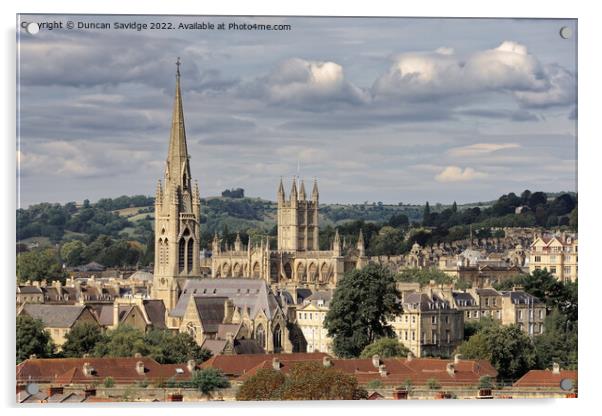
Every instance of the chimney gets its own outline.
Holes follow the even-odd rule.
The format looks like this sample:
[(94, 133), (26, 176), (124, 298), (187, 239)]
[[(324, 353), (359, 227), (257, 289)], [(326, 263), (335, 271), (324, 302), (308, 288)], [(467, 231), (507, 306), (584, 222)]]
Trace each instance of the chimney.
[(145, 370), (144, 363), (141, 361), (137, 361), (136, 364), (136, 371), (139, 375), (143, 375), (145, 374)]
[(84, 362), (82, 370), (84, 375), (89, 377), (93, 375), (94, 369), (89, 362)]
[(449, 375), (453, 377), (455, 373), (455, 368), (454, 363), (447, 363), (446, 370)]
[(413, 359), (413, 353), (410, 351), (408, 351), (406, 360), (409, 362), (411, 362)]
[(112, 324), (111, 326), (115, 328), (118, 326), (119, 322), (119, 304), (116, 302), (114, 302), (113, 305), (113, 317)]
[(375, 368), (379, 368), (380, 364), (381, 364), (379, 355), (377, 354), (376, 354), (372, 356), (372, 363)]
[(193, 359), (191, 359), (187, 361), (187, 367), (188, 369), (191, 373), (195, 371), (196, 367), (196, 361)]
[(35, 354), (31, 354), (29, 357), (29, 359), (36, 359), (37, 357), (37, 355)]
[(459, 364), (460, 360), (461, 360), (462, 356), (461, 354), (455, 354), (454, 357), (454, 365), (455, 365)]
[(323, 363), (323, 367), (328, 368), (332, 367), (332, 361), (330, 357), (328, 356), (324, 356), (322, 361)]
[(560, 367), (559, 363), (554, 362), (553, 364), (552, 373), (553, 374), (560, 374)]
[(34, 287), (38, 287), (40, 286), (40, 282), (38, 281), (33, 281), (32, 284)]
[(383, 364), (382, 364), (378, 366), (379, 373), (381, 377), (386, 377), (388, 373), (387, 372), (386, 366)]
[(134, 354), (134, 358), (141, 358), (142, 356), (143, 355), (139, 352), (137, 352)]
[(272, 365), (273, 369), (279, 371), (281, 366), (280, 360), (276, 357), (274, 357), (272, 361)]

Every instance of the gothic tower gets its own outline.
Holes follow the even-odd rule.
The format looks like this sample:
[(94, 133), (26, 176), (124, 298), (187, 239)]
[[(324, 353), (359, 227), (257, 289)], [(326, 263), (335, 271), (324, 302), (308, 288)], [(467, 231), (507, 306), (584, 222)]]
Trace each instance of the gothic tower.
[(200, 199), (197, 182), (191, 187), (190, 162), (187, 147), (180, 84), (179, 57), (177, 63), (175, 96), (169, 145), (163, 184), (159, 181), (156, 192), (155, 205), (155, 252), (153, 290), (153, 298), (162, 299), (168, 311), (174, 308), (178, 299), (180, 281), (190, 277), (200, 277)]
[(311, 199), (307, 199), (304, 182), (301, 180), (300, 189), (298, 192), (297, 187), (296, 179), (293, 179), (289, 200), (286, 200), (283, 183), (281, 179), (277, 194), (278, 212), (277, 216), (278, 228), (278, 250), (287, 251), (315, 251), (319, 250), (319, 232), (318, 215), (319, 195), (317, 185), (317, 181), (314, 181)]

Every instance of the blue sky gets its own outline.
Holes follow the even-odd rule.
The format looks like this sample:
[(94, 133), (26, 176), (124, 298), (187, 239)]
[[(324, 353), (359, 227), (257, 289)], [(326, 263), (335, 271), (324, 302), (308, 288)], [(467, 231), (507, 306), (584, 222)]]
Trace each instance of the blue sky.
[(289, 182), (293, 175), (319, 180), (321, 199), (326, 202), (382, 201), (386, 203), (463, 202), (492, 199), (506, 192), (576, 190), (576, 36), (562, 40), (558, 31), (565, 25), (577, 32), (575, 20), (339, 18), (134, 17), (128, 16), (26, 16), (23, 21), (150, 22), (251, 22), (292, 25), (292, 31), (126, 31), (42, 30), (36, 35), (19, 33), (20, 202), (23, 206), (42, 201), (77, 201), (130, 194), (152, 194), (163, 172), (169, 134), (176, 56), (182, 59), (182, 89), (192, 173), (205, 197), (219, 194), (224, 188), (244, 187), (247, 194), (273, 200), (280, 176)]

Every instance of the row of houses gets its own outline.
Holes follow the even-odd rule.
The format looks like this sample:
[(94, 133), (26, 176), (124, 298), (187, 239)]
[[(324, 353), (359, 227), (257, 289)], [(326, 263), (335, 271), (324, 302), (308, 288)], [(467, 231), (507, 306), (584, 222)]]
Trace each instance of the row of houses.
[[(239, 387), (263, 369), (273, 370), (288, 374), (296, 364), (312, 362), (354, 377), (360, 386), (368, 389), (372, 398), (400, 398), (399, 390), (405, 390), (405, 398), (422, 398), (433, 385), (447, 393), (454, 392), (467, 398), (476, 397), (483, 378), (496, 379), (497, 372), (488, 361), (480, 360), (464, 360), (459, 355), (450, 360), (414, 357), (381, 359), (378, 355), (365, 359), (337, 359), (325, 353), (294, 353), (285, 354), (217, 355), (202, 363), (198, 363), (193, 360), (179, 364), (160, 364), (148, 357), (102, 358), (29, 359), (17, 365), (17, 400), (22, 403), (37, 402), (88, 401), (120, 400), (120, 394), (134, 395), (136, 400), (145, 401), (167, 400), (175, 394), (186, 394), (185, 389), (173, 387), (179, 382), (189, 381), (196, 370), (211, 368), (217, 369), (228, 378), (233, 387), (214, 396), (226, 400), (233, 400)], [(508, 390), (516, 397), (531, 397), (538, 394), (563, 394), (576, 392), (577, 371), (562, 370), (556, 365), (550, 370), (531, 370), (511, 386), (499, 387), (501, 393), (506, 391), (505, 395), (497, 394), (498, 397), (508, 397)], [(191, 400), (199, 400), (198, 392), (189, 392)], [(112, 381), (111, 386), (103, 386), (109, 377)], [(172, 394), (166, 394), (169, 389)]]
[[(397, 284), (402, 296), (401, 301), (404, 312), (389, 322), (396, 334), (399, 341), (417, 357), (428, 356), (451, 356), (458, 345), (464, 340), (464, 323), (477, 321), (484, 318), (490, 318), (504, 325), (515, 324), (527, 334), (536, 335), (543, 333), (546, 313), (545, 305), (542, 301), (518, 288), (510, 291), (498, 291), (492, 288), (477, 288), (460, 291), (453, 290), (452, 286), (439, 286), (431, 285), (423, 289), (417, 284)], [(323, 325), (333, 295), (333, 291), (316, 291), (301, 302), (296, 309), (295, 322), (302, 332), (306, 341), (306, 351), (332, 352), (332, 341)]]

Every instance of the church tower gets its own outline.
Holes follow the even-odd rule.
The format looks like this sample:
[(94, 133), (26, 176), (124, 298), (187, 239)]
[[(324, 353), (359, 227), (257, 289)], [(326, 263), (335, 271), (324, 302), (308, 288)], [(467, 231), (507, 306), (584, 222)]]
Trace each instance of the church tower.
[(178, 57), (176, 75), (176, 84), (170, 137), (163, 184), (159, 181), (156, 192), (155, 205), (155, 249), (154, 276), (152, 292), (153, 298), (163, 300), (168, 311), (174, 308), (177, 302), (179, 293), (179, 283), (187, 278), (200, 276), (200, 200), (198, 184), (191, 185), (190, 160), (187, 149), (183, 109), (180, 85), (180, 61)]
[(304, 181), (300, 182), (300, 189), (298, 192), (296, 179), (293, 179), (290, 195), (287, 201), (282, 181), (281, 179), (277, 194), (278, 208), (278, 250), (287, 251), (315, 251), (319, 250), (319, 232), (318, 215), (319, 195), (317, 185), (317, 181), (314, 182), (311, 199), (307, 198)]

